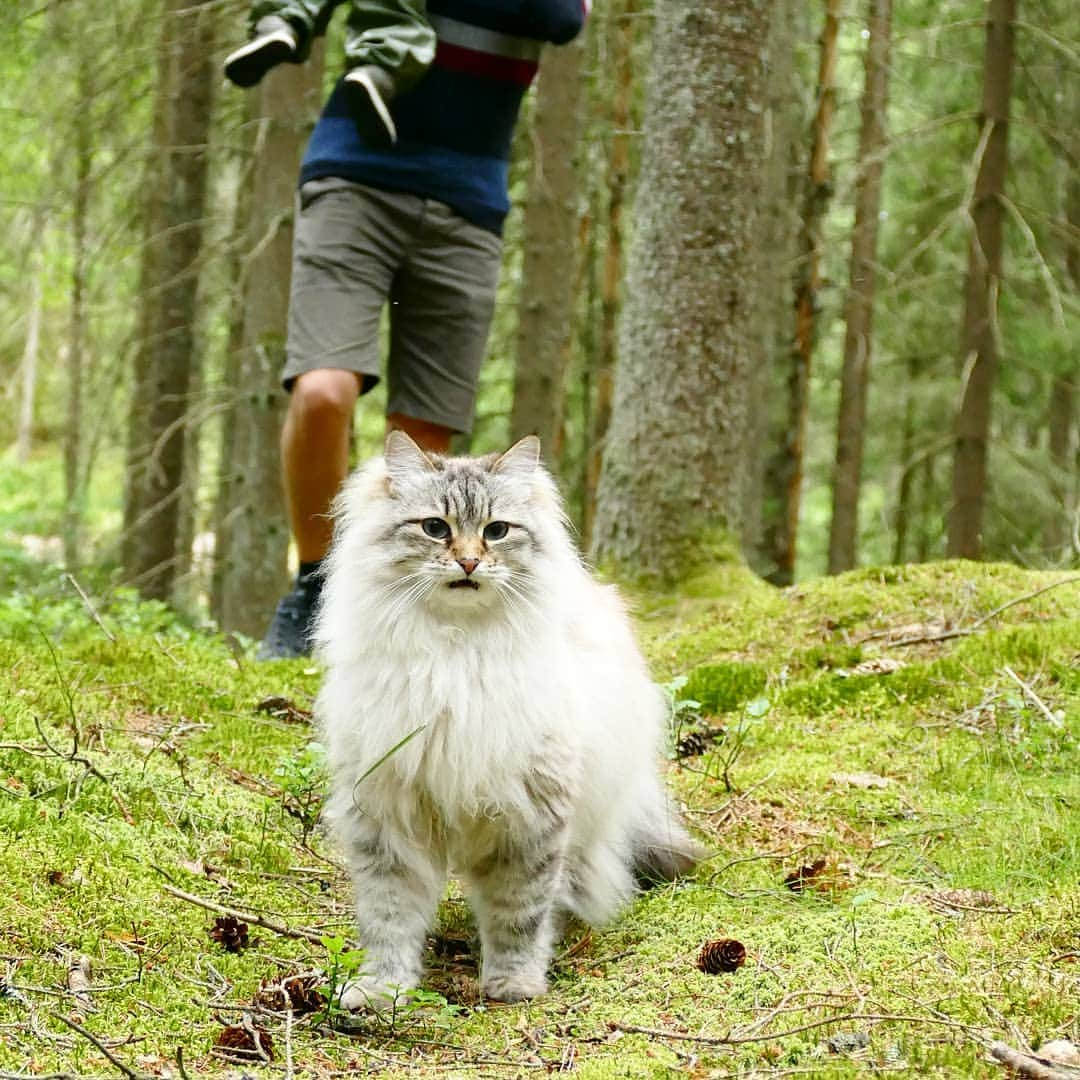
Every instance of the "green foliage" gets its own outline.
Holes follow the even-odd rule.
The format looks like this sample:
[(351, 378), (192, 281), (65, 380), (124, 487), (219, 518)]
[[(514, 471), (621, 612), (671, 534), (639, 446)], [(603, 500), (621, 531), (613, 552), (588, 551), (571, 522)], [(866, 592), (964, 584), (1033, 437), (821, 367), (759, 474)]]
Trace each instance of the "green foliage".
[[(312, 821), (323, 786), (321, 753), (309, 728), (255, 708), (269, 694), (310, 700), (318, 674), (301, 663), (256, 665), (237, 658), (221, 639), (99, 584), (86, 590), (113, 641), (59, 577), (35, 582), (32, 563), (10, 553), (1, 563), (21, 595), (34, 595), (34, 621), (6, 599), (0, 610), (0, 821), (7, 888), (0, 903), (8, 994), (0, 997), (0, 1069), (105, 1073), (108, 1062), (60, 1022), (68, 952), (91, 957), (97, 1010), (83, 1017), (88, 1030), (110, 1040), (138, 1031), (139, 1051), (114, 1045), (121, 1060), (174, 1067), (179, 1044), (190, 1075), (221, 1072), (214, 1048), (224, 1010), (250, 1001), (263, 980), (291, 970), (322, 971), (329, 1004), (311, 1021), (296, 1016), (291, 1035), (295, 1067), (319, 1080), (370, 1054), (386, 1076), (433, 1076), (469, 1066), (515, 1069), (525, 1061), (560, 1062), (573, 1046), (576, 1073), (585, 1077), (671, 1075), (687, 1046), (624, 1028), (674, 1029), (673, 1017), (707, 1038), (757, 1033), (761, 1042), (694, 1046), (701, 1069), (746, 1072), (785, 1068), (838, 1077), (861, 1075), (868, 1063), (917, 1075), (976, 1075), (982, 1066), (981, 1038), (1076, 1038), (1075, 975), (1066, 961), (1080, 924), (1080, 841), (1074, 823), (1080, 793), (1080, 685), (1075, 583), (1010, 567), (955, 564), (862, 571), (780, 593), (721, 569), (717, 586), (690, 597), (641, 596), (651, 655), (665, 678), (676, 724), (725, 705), (723, 733), (703, 752), (670, 764), (671, 781), (713, 856), (689, 880), (642, 895), (614, 925), (585, 934), (573, 927), (554, 967), (551, 993), (528, 1006), (489, 1007), (477, 1001), (466, 912), (455, 890), (441, 904), (436, 932), (462, 944), (431, 951), (427, 981), (383, 1016), (346, 1017), (334, 1006), (342, 985), (363, 972), (363, 953), (351, 939), (348, 878), (320, 830), (298, 827), (282, 805), (301, 806)], [(213, 915), (165, 891), (165, 886), (315, 933), (320, 945), (250, 925), (256, 946), (230, 954), (208, 937)], [(707, 976), (693, 962), (703, 941), (736, 936), (750, 959), (733, 975)], [(965, 628), (1009, 601), (1017, 601), (971, 634), (911, 647), (891, 643), (918, 618)], [(869, 660), (891, 657), (907, 665), (881, 675), (855, 675), (841, 633)], [(994, 904), (952, 908), (933, 898), (954, 889), (986, 890)], [(831, 1052), (826, 1038), (865, 1029), (870, 1044), (853, 1057)], [(819, 883), (796, 892), (782, 883), (792, 872), (824, 859)], [(921, 1018), (909, 1021), (811, 1023), (851, 1013)], [(283, 1046), (285, 1018), (257, 1017)], [(786, 1009), (762, 1027), (763, 1009)]]
[(767, 672), (759, 665), (748, 663), (704, 664), (694, 669), (688, 677), (685, 687), (685, 694), (698, 700), (703, 711), (716, 715), (733, 711), (749, 700), (761, 694), (765, 688), (768, 680)]

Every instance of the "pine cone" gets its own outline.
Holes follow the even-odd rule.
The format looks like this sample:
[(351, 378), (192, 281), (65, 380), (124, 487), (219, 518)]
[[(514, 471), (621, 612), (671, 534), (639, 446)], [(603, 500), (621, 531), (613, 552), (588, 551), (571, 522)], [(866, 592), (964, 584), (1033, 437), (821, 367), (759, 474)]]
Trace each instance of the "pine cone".
[(689, 730), (678, 741), (675, 748), (677, 756), (681, 758), (699, 756), (707, 750), (709, 744), (704, 734), (696, 730)]
[(927, 900), (935, 906), (957, 909), (978, 908), (993, 908), (999, 906), (999, 902), (995, 896), (986, 890), (960, 889), (940, 890), (927, 894)]
[(247, 924), (230, 915), (217, 917), (212, 928), (209, 932), (211, 938), (223, 946), (226, 951), (230, 952), (239, 953), (248, 946), (249, 942), (248, 928)]
[(801, 867), (784, 878), (784, 885), (792, 891), (800, 892), (806, 889), (820, 886), (822, 876), (828, 865), (828, 859), (820, 858), (810, 864)]
[(286, 1011), (291, 1008), (296, 1014), (304, 1014), (316, 1012), (324, 1008), (326, 1004), (318, 973), (308, 973), (291, 974), (279, 979), (267, 979), (262, 982), (255, 996), (255, 1003), (269, 1009), (276, 1011)]
[(718, 974), (724, 972), (733, 972), (745, 963), (746, 951), (742, 943), (733, 939), (719, 939), (705, 943), (698, 956), (697, 965), (705, 974)]
[(706, 752), (724, 736), (723, 728), (712, 726), (687, 729), (681, 735), (675, 746), (676, 757), (681, 758), (698, 756)]
[(268, 1061), (274, 1059), (273, 1040), (269, 1033), (263, 1027), (249, 1022), (243, 1025), (235, 1025), (224, 1027), (218, 1036), (215, 1045), (228, 1056), (239, 1060), (250, 1061)]

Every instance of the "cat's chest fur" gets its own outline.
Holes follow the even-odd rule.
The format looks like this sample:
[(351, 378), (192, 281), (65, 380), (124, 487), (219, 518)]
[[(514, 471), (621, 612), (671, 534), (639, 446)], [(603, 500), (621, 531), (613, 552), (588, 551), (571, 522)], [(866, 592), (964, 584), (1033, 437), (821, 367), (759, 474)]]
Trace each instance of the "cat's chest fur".
[(576, 762), (577, 671), (573, 656), (559, 635), (541, 634), (527, 640), (494, 628), (487, 632), (449, 627), (426, 628), (391, 644), (372, 648), (348, 669), (349, 692), (357, 703), (354, 725), (328, 733), (337, 741), (335, 757), (348, 756), (358, 778), (385, 754), (389, 755), (364, 784), (382, 800), (388, 794), (433, 806), (441, 816), (467, 824), (471, 817), (499, 815), (522, 799), (528, 778), (557, 758), (570, 780)]

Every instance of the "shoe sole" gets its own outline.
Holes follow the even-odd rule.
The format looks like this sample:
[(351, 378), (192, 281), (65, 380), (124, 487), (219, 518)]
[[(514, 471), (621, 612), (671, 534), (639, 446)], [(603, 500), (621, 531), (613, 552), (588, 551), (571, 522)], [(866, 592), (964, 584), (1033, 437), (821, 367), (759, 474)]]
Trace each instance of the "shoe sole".
[(396, 127), (383, 97), (365, 71), (355, 71), (345, 75), (345, 89), (355, 123), (362, 136), (377, 145), (393, 145), (397, 140)]
[(226, 77), (236, 85), (245, 88), (256, 85), (271, 68), (279, 64), (293, 59), (295, 42), (287, 32), (280, 31), (258, 38), (237, 49), (226, 58), (224, 68)]

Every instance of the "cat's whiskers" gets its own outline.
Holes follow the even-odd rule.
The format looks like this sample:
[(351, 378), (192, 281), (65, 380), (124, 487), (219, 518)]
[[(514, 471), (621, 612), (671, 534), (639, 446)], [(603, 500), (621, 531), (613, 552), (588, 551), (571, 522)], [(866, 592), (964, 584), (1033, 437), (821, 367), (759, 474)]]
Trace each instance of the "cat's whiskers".
[(378, 613), (376, 617), (386, 624), (391, 625), (395, 624), (400, 616), (407, 608), (411, 607), (428, 595), (435, 587), (435, 582), (422, 570), (411, 576), (417, 578), (395, 598), (386, 610)]

